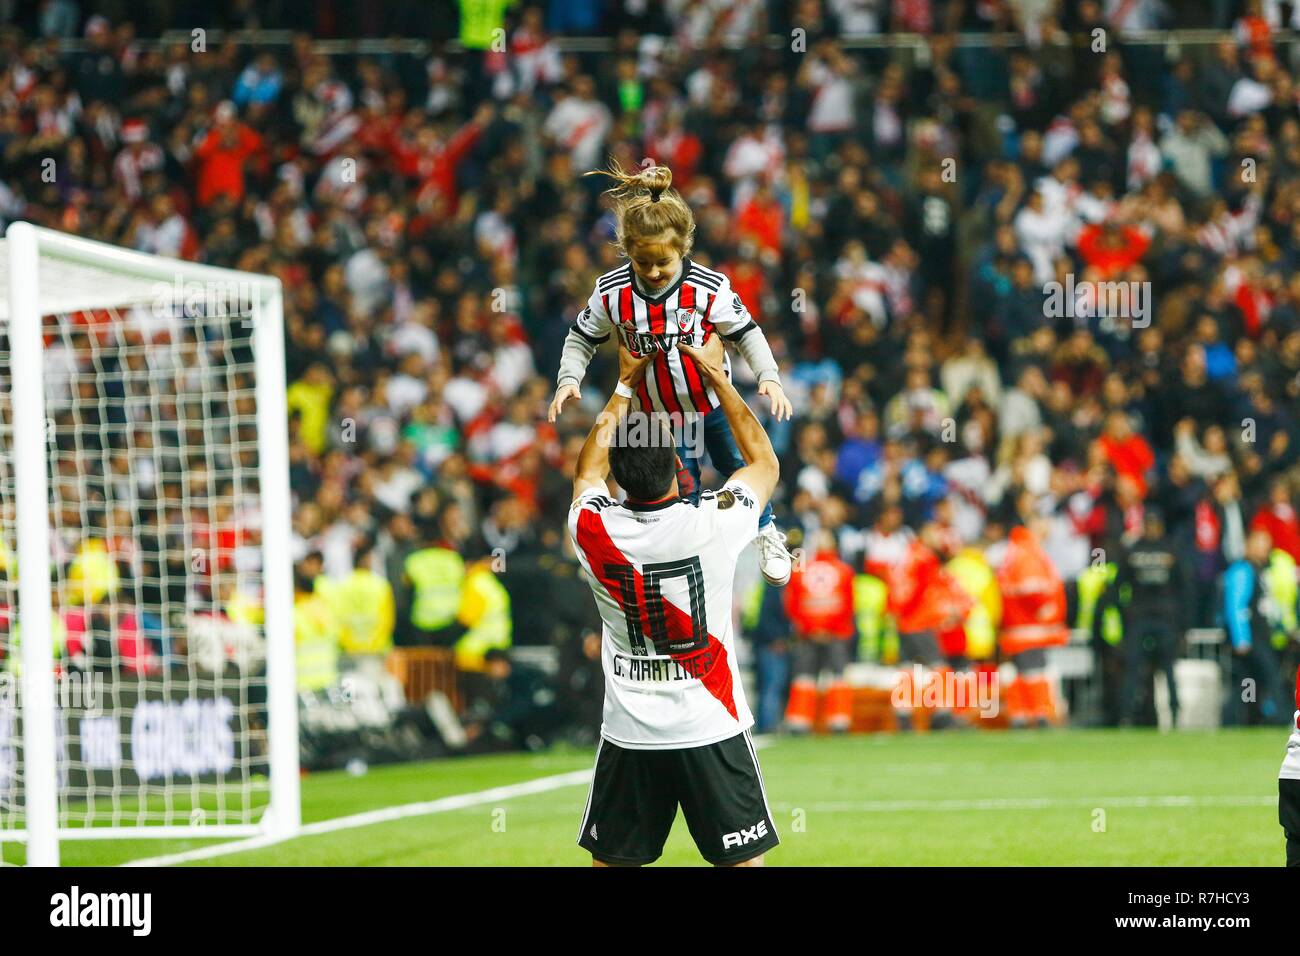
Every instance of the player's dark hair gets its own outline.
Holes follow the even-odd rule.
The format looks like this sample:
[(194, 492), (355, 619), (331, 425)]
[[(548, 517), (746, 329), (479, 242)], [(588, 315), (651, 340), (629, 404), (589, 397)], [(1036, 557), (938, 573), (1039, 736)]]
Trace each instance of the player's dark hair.
[(609, 449), (609, 463), (612, 475), (630, 498), (641, 501), (654, 501), (666, 496), (676, 473), (676, 448), (670, 432), (665, 429), (658, 416), (636, 411), (630, 413), (614, 432)]

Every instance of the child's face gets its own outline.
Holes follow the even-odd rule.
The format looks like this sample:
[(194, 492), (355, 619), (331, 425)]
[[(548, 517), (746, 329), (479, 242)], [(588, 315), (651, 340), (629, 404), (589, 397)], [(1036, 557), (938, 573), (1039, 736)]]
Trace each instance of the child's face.
[(680, 268), (682, 258), (670, 232), (647, 240), (642, 240), (628, 243), (628, 251), (633, 270), (648, 288), (655, 290), (665, 287)]

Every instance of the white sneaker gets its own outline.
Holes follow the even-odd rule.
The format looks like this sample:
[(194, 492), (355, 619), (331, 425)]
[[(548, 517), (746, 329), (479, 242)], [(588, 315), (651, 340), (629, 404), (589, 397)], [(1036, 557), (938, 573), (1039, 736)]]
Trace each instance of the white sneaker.
[(763, 576), (768, 583), (776, 587), (784, 586), (790, 580), (792, 569), (792, 559), (786, 547), (786, 535), (777, 529), (774, 522), (759, 530), (756, 540), (758, 545), (760, 569)]

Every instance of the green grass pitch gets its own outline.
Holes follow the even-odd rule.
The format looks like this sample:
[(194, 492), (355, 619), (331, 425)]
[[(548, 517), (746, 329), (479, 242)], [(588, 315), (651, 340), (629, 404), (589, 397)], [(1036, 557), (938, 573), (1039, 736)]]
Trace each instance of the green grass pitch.
[[(769, 865), (1281, 865), (1285, 853), (1276, 809), (1277, 773), (1286, 740), (1285, 728), (1162, 735), (1152, 731), (973, 732), (908, 736), (885, 735), (771, 740), (760, 752), (771, 808), (783, 844), (768, 856)], [(277, 846), (204, 860), (211, 865), (589, 865), (589, 858), (574, 843), (587, 792), (585, 782), (452, 810), (297, 839)], [(592, 752), (560, 750), (544, 754), (483, 757), (372, 769), (362, 777), (332, 772), (308, 775), (302, 787), (304, 823), (485, 790), (591, 768)], [(108, 865), (209, 845), (214, 841), (65, 841), (62, 862), (71, 865)], [(680, 813), (660, 864), (702, 865)], [(22, 847), (3, 843), (5, 863), (22, 862)]]

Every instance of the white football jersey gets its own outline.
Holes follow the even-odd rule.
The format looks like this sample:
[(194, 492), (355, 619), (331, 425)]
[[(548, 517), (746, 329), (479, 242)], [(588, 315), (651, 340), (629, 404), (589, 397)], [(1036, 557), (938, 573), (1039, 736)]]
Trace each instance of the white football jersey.
[(602, 658), (605, 680), (602, 736), (619, 746), (634, 749), (685, 748), (718, 742), (750, 728), (754, 722), (741, 685), (732, 632), (732, 592), (738, 556), (755, 537), (760, 510), (755, 493), (742, 481), (732, 479), (717, 491), (702, 491), (698, 505), (679, 499), (648, 505), (614, 502), (601, 487), (588, 489), (572, 503), (568, 526), (601, 614), (603, 625)]
[(1300, 780), (1300, 669), (1297, 669), (1296, 704), (1297, 709), (1294, 714), (1291, 728), (1292, 732), (1288, 741), (1286, 752), (1280, 774), (1280, 778)]
[(1300, 710), (1297, 710), (1294, 715), (1293, 728), (1287, 746), (1280, 774), (1280, 778), (1300, 780)]

